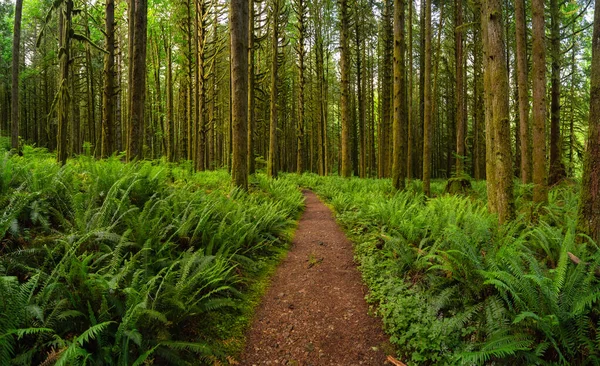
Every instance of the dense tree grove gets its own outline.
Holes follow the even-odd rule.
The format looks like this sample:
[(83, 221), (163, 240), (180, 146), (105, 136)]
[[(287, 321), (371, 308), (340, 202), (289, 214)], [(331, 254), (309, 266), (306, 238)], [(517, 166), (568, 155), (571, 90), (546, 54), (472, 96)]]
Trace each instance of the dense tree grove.
[[(273, 177), (280, 171), (312, 171), (323, 175), (338, 172), (343, 175), (393, 177), (400, 189), (405, 179), (424, 179), (426, 192), (429, 179), (464, 175), (484, 179), (483, 160), (494, 166), (497, 159), (504, 172), (488, 178), (493, 186), (514, 175), (535, 184), (535, 200), (543, 203), (547, 185), (581, 174), (589, 99), (592, 5), (590, 1), (518, 1), (501, 3), (491, 19), (483, 15), (490, 2), (366, 1), (251, 1), (248, 5), (248, 29), (239, 29), (249, 46), (243, 66), (249, 86), (237, 86), (235, 61), (234, 26), (225, 15), (230, 5), (221, 1), (108, 1), (94, 4), (67, 0), (52, 4), (37, 0), (24, 3), (22, 35), (10, 69), (11, 48), (3, 46), (0, 109), (2, 131), (19, 135), (22, 140), (57, 151), (59, 161), (83, 152), (100, 157), (126, 150), (128, 159), (165, 157), (170, 161), (193, 160), (198, 170), (233, 166), (237, 141), (246, 140), (247, 170), (266, 169)], [(3, 45), (9, 45), (19, 24), (11, 2), (3, 2)], [(501, 117), (495, 117), (492, 110), (497, 103), (505, 103)], [(244, 118), (247, 138), (241, 139), (239, 117)], [(236, 95), (243, 90), (246, 103), (237, 108)], [(19, 84), (12, 82), (12, 70), (20, 71)], [(18, 96), (11, 97), (11, 85), (18, 87)], [(503, 120), (497, 133), (492, 120)], [(496, 100), (495, 89), (506, 84)], [(485, 35), (501, 37), (498, 44)], [(239, 109), (248, 103), (246, 114)]]

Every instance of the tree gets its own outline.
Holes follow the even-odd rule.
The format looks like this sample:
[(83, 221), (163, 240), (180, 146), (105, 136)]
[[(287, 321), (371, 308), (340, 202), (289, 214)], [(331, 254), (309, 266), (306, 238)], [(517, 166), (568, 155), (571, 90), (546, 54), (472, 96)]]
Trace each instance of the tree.
[(105, 35), (107, 52), (104, 59), (104, 78), (103, 101), (102, 138), (101, 156), (106, 157), (114, 152), (114, 99), (115, 89), (114, 85), (115, 81), (115, 75), (114, 68), (115, 56), (114, 11), (115, 5), (114, 0), (106, 0)]
[(516, 45), (517, 49), (516, 54), (518, 81), (519, 128), (520, 140), (521, 163), (520, 170), (522, 182), (525, 184), (531, 182), (531, 168), (530, 147), (529, 143), (530, 139), (529, 128), (529, 106), (527, 48), (527, 36), (525, 20), (525, 11), (524, 0), (515, 0), (515, 15)]
[(306, 52), (305, 47), (307, 12), (307, 5), (305, 0), (294, 0), (294, 11), (296, 14), (297, 20), (296, 27), (298, 34), (298, 38), (296, 46), (296, 51), (298, 59), (297, 63), (298, 71), (298, 108), (296, 160), (296, 170), (298, 174), (302, 173), (304, 169), (303, 162), (303, 152), (305, 121), (305, 86), (306, 82), (305, 77), (305, 64)]
[(532, 0), (532, 27), (533, 33), (532, 37), (533, 41), (532, 51), (533, 57), (533, 163), (533, 181), (534, 185), (533, 198), (534, 202), (538, 203), (545, 202), (547, 198), (546, 146), (546, 68), (545, 31), (544, 0)]
[(147, 0), (129, 0), (135, 3), (134, 10), (134, 24), (129, 25), (134, 27), (133, 36), (133, 54), (129, 56), (132, 58), (131, 83), (132, 81), (130, 93), (131, 97), (128, 141), (127, 146), (127, 160), (131, 161), (137, 158), (143, 158), (144, 127), (145, 109), (146, 81), (146, 60), (147, 38)]
[(405, 63), (404, 14), (405, 7), (404, 0), (394, 0), (394, 18), (393, 22), (394, 44), (394, 60), (393, 64), (394, 84), (394, 102), (393, 125), (393, 158), (392, 181), (394, 188), (399, 190), (404, 189), (405, 185), (406, 171), (406, 143), (407, 139), (406, 132), (406, 96)]
[(466, 118), (465, 114), (464, 85), (465, 81), (464, 79), (463, 28), (463, 20), (462, 1), (455, 0), (455, 51), (456, 57), (455, 68), (456, 72), (455, 81), (455, 94), (456, 116), (456, 155), (456, 176), (459, 177), (464, 174), (464, 166), (466, 155), (466, 145), (465, 141), (466, 131)]
[(487, 44), (486, 49), (488, 82), (486, 95), (489, 99), (486, 105), (492, 112), (485, 117), (493, 119), (485, 124), (490, 128), (485, 133), (494, 135), (494, 142), (495, 146), (493, 160), (495, 178), (492, 187), (495, 192), (494, 202), (487, 202), (496, 206), (494, 210), (498, 215), (499, 224), (503, 224), (514, 217), (512, 155), (510, 141), (509, 98), (509, 86), (505, 52), (501, 0), (485, 0), (484, 13), (487, 29), (484, 40)]
[(277, 153), (278, 147), (277, 143), (278, 113), (277, 105), (278, 91), (278, 70), (279, 62), (278, 58), (279, 52), (279, 32), (280, 0), (273, 0), (272, 5), (271, 17), (272, 23), (271, 68), (271, 87), (270, 112), (269, 147), (267, 173), (269, 177), (273, 178), (277, 176)]
[(19, 151), (19, 73), (20, 51), (21, 22), (22, 8), (22, 0), (16, 0), (15, 8), (12, 53), (12, 77), (11, 100), (12, 105), (11, 110), (12, 127), (11, 134), (11, 148)]
[(341, 141), (341, 176), (346, 177), (350, 177), (352, 172), (351, 161), (350, 132), (350, 105), (349, 107), (350, 81), (350, 64), (349, 33), (349, 17), (347, 0), (339, 0), (340, 26), (340, 52), (341, 88), (341, 98), (340, 102), (342, 134)]
[(579, 216), (578, 227), (584, 233), (592, 237), (596, 242), (600, 242), (600, 0), (596, 0), (595, 4), (593, 30), (592, 45), (592, 60), (590, 85), (589, 128), (582, 180), (582, 188), (580, 197)]
[(248, 98), (247, 94), (248, 82), (248, 39), (249, 9), (248, 0), (231, 0), (229, 13), (231, 45), (231, 90), (233, 141), (232, 173), (233, 185), (247, 191), (248, 183), (247, 156), (247, 148)]
[(254, 56), (255, 48), (254, 37), (255, 39), (254, 30), (254, 18), (255, 14), (254, 9), (254, 0), (248, 0), (249, 13), (248, 38), (248, 138), (247, 136), (248, 144), (248, 174), (255, 174), (255, 149), (254, 144), (255, 124), (255, 117), (254, 113), (255, 103), (255, 65)]
[(425, 44), (424, 67), (424, 80), (423, 84), (424, 88), (424, 109), (423, 107), (424, 119), (423, 125), (424, 131), (423, 154), (423, 187), (425, 195), (430, 196), (431, 194), (430, 182), (431, 176), (431, 157), (432, 129), (432, 107), (431, 84), (431, 44), (432, 40), (431, 23), (431, 0), (425, 0)]

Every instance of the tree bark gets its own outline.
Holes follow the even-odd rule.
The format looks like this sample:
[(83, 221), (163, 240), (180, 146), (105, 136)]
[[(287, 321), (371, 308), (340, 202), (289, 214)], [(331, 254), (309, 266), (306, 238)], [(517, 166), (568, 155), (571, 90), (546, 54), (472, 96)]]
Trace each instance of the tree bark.
[(131, 102), (129, 130), (127, 149), (127, 160), (130, 161), (143, 158), (144, 127), (146, 86), (146, 56), (147, 34), (147, 0), (133, 0), (135, 4), (133, 54), (133, 65), (131, 93)]
[(486, 132), (495, 134), (494, 168), (495, 172), (495, 187), (496, 194), (495, 201), (496, 207), (495, 211), (498, 215), (499, 224), (502, 224), (514, 218), (513, 184), (513, 175), (509, 113), (509, 91), (508, 70), (506, 64), (505, 46), (503, 32), (502, 9), (501, 0), (487, 0), (487, 5), (485, 12), (487, 27), (487, 65), (490, 83), (488, 85), (490, 91), (487, 96), (492, 99), (487, 103), (492, 110), (492, 120), (493, 130)]
[(464, 174), (464, 165), (466, 157), (465, 129), (466, 123), (465, 113), (464, 88), (464, 79), (463, 44), (464, 46), (462, 25), (463, 21), (462, 0), (455, 0), (455, 15), (456, 19), (455, 30), (455, 43), (456, 61), (455, 69), (456, 73), (455, 78), (455, 95), (456, 117), (456, 151), (457, 155), (456, 160), (456, 176), (458, 177)]
[(515, 14), (516, 42), (517, 52), (516, 54), (518, 81), (519, 126), (521, 159), (521, 167), (520, 165), (522, 183), (526, 184), (531, 182), (531, 173), (530, 169), (531, 165), (530, 149), (529, 118), (529, 96), (528, 75), (527, 52), (527, 43), (524, 0), (515, 0)]
[(12, 75), (11, 98), (11, 117), (12, 121), (11, 136), (11, 148), (19, 151), (19, 73), (20, 51), (21, 22), (22, 8), (22, 0), (16, 0), (15, 8), (13, 36), (12, 55)]
[(340, 102), (341, 114), (341, 126), (342, 130), (341, 143), (341, 177), (350, 177), (352, 173), (350, 138), (350, 121), (349, 98), (350, 91), (349, 78), (350, 67), (349, 30), (349, 22), (348, 5), (347, 0), (339, 0), (340, 24), (340, 47), (341, 57), (340, 61), (341, 79), (341, 98)]
[(277, 131), (278, 125), (278, 110), (277, 106), (278, 92), (278, 58), (279, 36), (279, 24), (280, 0), (273, 0), (273, 9), (271, 14), (272, 28), (273, 26), (272, 36), (271, 55), (272, 59), (271, 64), (271, 87), (270, 110), (270, 123), (269, 146), (267, 169), (267, 175), (271, 178), (277, 177), (278, 167), (277, 163), (278, 153)]
[(106, 42), (106, 48), (107, 52), (104, 57), (104, 72), (103, 108), (102, 129), (102, 143), (101, 156), (106, 157), (114, 152), (114, 124), (115, 126), (114, 113), (114, 71), (115, 49), (114, 18), (114, 9), (115, 7), (114, 0), (106, 0), (105, 36)]
[(255, 104), (255, 75), (254, 52), (254, 0), (248, 0), (249, 23), (248, 28), (248, 138), (248, 174), (255, 174), (255, 155), (254, 138), (256, 125), (254, 112)]
[(249, 20), (248, 13), (249, 9), (248, 0), (231, 0), (229, 13), (230, 19), (231, 55), (231, 79), (232, 127), (233, 149), (232, 174), (233, 184), (240, 189), (247, 190), (248, 186), (247, 152), (248, 94), (248, 42)]
[(392, 183), (395, 189), (401, 190), (405, 188), (406, 168), (406, 118), (405, 114), (406, 110), (406, 98), (405, 59), (404, 55), (405, 51), (404, 16), (405, 5), (404, 0), (394, 0), (394, 20), (393, 24), (394, 40), (394, 60), (393, 65), (394, 71), (394, 103), (393, 126), (393, 156)]
[(561, 107), (560, 103), (561, 83), (561, 69), (560, 60), (561, 56), (560, 35), (560, 11), (558, 0), (550, 0), (551, 24), (551, 43), (550, 47), (551, 65), (551, 120), (550, 143), (550, 164), (548, 182), (549, 185), (553, 185), (565, 178), (566, 174), (565, 168), (562, 159), (562, 153), (560, 125), (560, 111)]
[(540, 203), (547, 201), (547, 183), (546, 160), (546, 62), (545, 35), (545, 27), (544, 4), (544, 0), (532, 0), (532, 12), (533, 46), (532, 50), (533, 56), (533, 158), (533, 181), (534, 185), (533, 202)]
[(431, 196), (430, 180), (431, 178), (431, 162), (432, 127), (432, 106), (431, 83), (431, 44), (432, 40), (431, 21), (431, 0), (425, 0), (425, 49), (424, 82), (424, 107), (423, 111), (424, 115), (424, 131), (423, 154), (423, 187), (425, 195)]

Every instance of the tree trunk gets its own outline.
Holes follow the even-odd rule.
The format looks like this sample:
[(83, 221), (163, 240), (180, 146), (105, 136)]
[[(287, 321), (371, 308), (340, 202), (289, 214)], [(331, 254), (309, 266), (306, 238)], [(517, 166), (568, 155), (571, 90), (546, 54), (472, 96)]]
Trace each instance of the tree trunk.
[(351, 158), (350, 135), (350, 121), (349, 98), (350, 91), (349, 78), (350, 69), (349, 28), (349, 22), (348, 5), (347, 0), (339, 0), (340, 24), (340, 50), (341, 54), (340, 58), (341, 82), (341, 98), (340, 102), (342, 135), (341, 140), (341, 177), (350, 177), (352, 173)]
[(248, 13), (249, 9), (248, 0), (231, 0), (230, 5), (230, 26), (231, 48), (231, 84), (232, 90), (231, 94), (232, 112), (233, 146), (232, 177), (234, 185), (246, 191), (248, 187), (247, 153), (248, 94), (248, 34), (249, 29), (248, 24), (249, 20)]
[(104, 68), (103, 72), (104, 78), (103, 103), (102, 136), (102, 143), (101, 156), (106, 157), (114, 152), (114, 127), (115, 123), (114, 116), (114, 88), (114, 62), (115, 58), (114, 9), (115, 7), (114, 0), (106, 0), (106, 16), (105, 20), (106, 44), (106, 48), (107, 52), (104, 57)]
[(551, 64), (551, 120), (550, 143), (550, 165), (548, 181), (548, 185), (553, 185), (565, 178), (566, 174), (564, 165), (562, 161), (562, 153), (560, 125), (560, 89), (561, 85), (560, 66), (561, 51), (560, 42), (560, 11), (558, 0), (550, 0), (551, 24), (551, 44), (550, 48)]
[(146, 91), (146, 55), (147, 33), (147, 0), (131, 0), (135, 2), (133, 54), (133, 65), (131, 92), (131, 102), (129, 129), (127, 149), (127, 160), (130, 161), (143, 158), (144, 126), (145, 101)]
[(464, 165), (466, 157), (465, 126), (466, 127), (464, 92), (464, 74), (463, 51), (463, 32), (462, 28), (463, 22), (462, 0), (455, 0), (456, 23), (455, 26), (455, 41), (456, 63), (455, 68), (456, 72), (455, 79), (455, 94), (456, 116), (456, 176), (459, 177), (464, 174)]
[(273, 28), (272, 39), (272, 44), (271, 55), (272, 59), (271, 66), (271, 87), (270, 110), (270, 140), (267, 167), (267, 173), (270, 178), (276, 177), (278, 172), (277, 157), (278, 147), (277, 138), (278, 110), (277, 106), (278, 92), (278, 55), (279, 33), (279, 22), (280, 0), (273, 0), (272, 23)]
[(431, 196), (430, 180), (431, 178), (431, 157), (432, 131), (432, 106), (431, 83), (431, 44), (432, 40), (431, 21), (431, 0), (425, 0), (425, 48), (424, 81), (423, 85), (424, 89), (424, 106), (423, 110), (424, 116), (424, 121), (423, 164), (423, 187), (425, 195)]
[(12, 121), (11, 138), (11, 148), (19, 151), (19, 73), (20, 51), (21, 22), (22, 8), (22, 0), (16, 0), (14, 20), (14, 27), (12, 51), (12, 76), (11, 99), (11, 117)]
[(298, 58), (298, 105), (297, 128), (296, 134), (297, 138), (296, 155), (296, 171), (300, 174), (304, 171), (303, 156), (304, 133), (305, 127), (305, 83), (305, 59), (306, 53), (305, 49), (306, 25), (306, 14), (307, 12), (305, 0), (295, 0), (296, 9), (298, 38), (297, 50)]
[(589, 126), (587, 144), (584, 163), (580, 201), (578, 228), (597, 242), (600, 242), (600, 0), (595, 0), (595, 6), (592, 45), (592, 60), (590, 86), (591, 84), (590, 99)]
[(545, 27), (544, 4), (544, 0), (532, 0), (532, 29), (533, 49), (532, 47), (533, 59), (533, 168), (533, 179), (534, 187), (533, 198), (534, 202), (539, 203), (547, 201), (546, 143), (546, 62), (545, 35)]
[(393, 0), (385, 0), (384, 11), (382, 19), (383, 23), (382, 47), (383, 57), (381, 68), (381, 114), (379, 126), (379, 133), (378, 154), (379, 158), (378, 169), (378, 178), (389, 177), (389, 159), (390, 151), (389, 147), (390, 143), (391, 107), (391, 97), (392, 93), (390, 69), (392, 65), (393, 49), (393, 28), (391, 23)]
[(67, 134), (70, 104), (69, 81), (70, 36), (71, 26), (71, 21), (73, 6), (72, 0), (66, 0), (64, 4), (64, 11), (60, 11), (59, 24), (59, 46), (62, 50), (59, 61), (60, 77), (59, 93), (58, 114), (57, 154), (57, 160), (62, 165), (66, 164), (68, 153), (68, 143)]
[(530, 141), (529, 128), (529, 97), (527, 51), (527, 43), (524, 0), (515, 0), (516, 40), (517, 51), (516, 55), (518, 79), (518, 94), (519, 116), (521, 163), (520, 169), (522, 182), (526, 184), (531, 182), (531, 170), (530, 172), (531, 163), (529, 141)]
[(405, 0), (394, 0), (394, 19), (393, 23), (394, 43), (394, 60), (393, 64), (394, 84), (394, 103), (393, 126), (393, 158), (392, 183), (395, 189), (401, 190), (405, 188), (406, 168), (406, 104), (405, 56), (404, 58), (405, 49), (404, 18)]
[(247, 138), (248, 142), (248, 174), (255, 174), (255, 155), (254, 138), (256, 125), (254, 112), (255, 106), (255, 84), (254, 43), (254, 0), (248, 0), (249, 13), (248, 38), (248, 134)]
[(496, 147), (492, 159), (494, 159), (495, 179), (494, 186), (496, 193), (495, 202), (499, 223), (503, 224), (514, 217), (513, 187), (513, 176), (509, 112), (509, 88), (508, 71), (505, 60), (506, 60), (503, 32), (502, 9), (501, 0), (487, 0), (485, 12), (487, 27), (487, 71), (490, 83), (488, 85), (490, 91), (487, 96), (492, 99), (487, 103), (492, 110), (492, 131), (486, 131), (495, 135), (494, 143)]

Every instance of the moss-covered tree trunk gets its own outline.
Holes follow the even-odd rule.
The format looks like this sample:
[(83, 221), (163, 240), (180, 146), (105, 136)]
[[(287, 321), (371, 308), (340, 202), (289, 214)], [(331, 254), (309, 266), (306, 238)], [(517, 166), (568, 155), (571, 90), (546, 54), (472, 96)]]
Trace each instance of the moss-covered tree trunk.
[(72, 17), (73, 3), (71, 0), (66, 0), (60, 12), (59, 23), (59, 47), (61, 50), (59, 62), (59, 69), (60, 73), (58, 105), (57, 109), (58, 117), (57, 152), (57, 159), (59, 163), (63, 165), (66, 163), (68, 155), (68, 144), (67, 133), (69, 118), (70, 99), (69, 86), (69, 71), (71, 22)]
[(519, 127), (520, 142), (521, 162), (520, 170), (522, 182), (526, 184), (531, 182), (530, 134), (529, 131), (529, 90), (527, 54), (527, 37), (525, 17), (525, 9), (524, 0), (515, 0), (515, 17), (516, 39), (516, 55), (517, 67), (518, 89)]
[(146, 66), (147, 32), (147, 0), (131, 0), (135, 2), (134, 30), (133, 51), (132, 75), (131, 96), (130, 117), (127, 150), (127, 159), (130, 161), (143, 158), (144, 127), (145, 109), (146, 85)]
[(247, 145), (248, 81), (248, 10), (249, 12), (248, 0), (231, 0), (229, 14), (230, 27), (231, 65), (231, 86), (232, 136), (233, 140), (232, 145), (233, 151), (231, 172), (232, 172), (233, 185), (247, 191), (248, 183), (247, 156)]
[(492, 131), (485, 131), (489, 133), (493, 133), (495, 137), (494, 161), (495, 179), (494, 186), (496, 193), (495, 202), (499, 223), (503, 224), (513, 218), (514, 214), (513, 187), (513, 177), (509, 109), (509, 88), (508, 71), (506, 63), (505, 44), (504, 39), (501, 0), (487, 0), (485, 12), (487, 27), (487, 70), (489, 81), (488, 105), (492, 110)]
[(269, 177), (273, 178), (277, 176), (278, 168), (277, 160), (278, 156), (277, 130), (278, 126), (278, 110), (277, 106), (278, 94), (278, 56), (279, 34), (279, 24), (280, 0), (273, 0), (271, 16), (272, 26), (271, 62), (271, 85), (270, 108), (269, 148), (267, 166), (267, 173)]
[(348, 10), (348, 5), (347, 0), (339, 0), (340, 32), (340, 49), (341, 55), (340, 59), (341, 81), (341, 99), (340, 101), (342, 134), (341, 139), (341, 176), (346, 177), (350, 177), (352, 173), (350, 138), (350, 110), (349, 102), (350, 86), (349, 82), (350, 64), (349, 33), (350, 20)]
[(560, 103), (561, 95), (561, 59), (562, 55), (561, 48), (561, 42), (560, 23), (561, 11), (558, 0), (550, 0), (550, 7), (551, 20), (550, 43), (551, 73), (551, 80), (550, 137), (550, 157), (548, 181), (548, 185), (554, 185), (566, 177), (566, 172), (565, 167), (562, 161), (562, 146), (560, 126), (560, 119), (561, 107)]
[(248, 10), (249, 14), (248, 31), (248, 138), (247, 136), (248, 144), (248, 174), (255, 174), (254, 137), (256, 124), (254, 111), (255, 105), (255, 74), (254, 51), (254, 0), (248, 0)]
[(406, 96), (405, 63), (405, 32), (404, 34), (405, 23), (404, 19), (405, 5), (404, 0), (394, 0), (394, 11), (393, 24), (394, 46), (393, 71), (394, 76), (393, 101), (394, 108), (393, 117), (393, 156), (392, 183), (395, 189), (401, 190), (405, 188), (406, 168), (406, 143), (407, 139), (406, 132)]
[(532, 138), (533, 150), (533, 181), (534, 185), (533, 198), (534, 202), (538, 203), (545, 202), (547, 198), (546, 143), (546, 61), (545, 34), (545, 25), (544, 4), (544, 0), (532, 0), (532, 39), (533, 73), (532, 77), (533, 83), (533, 134)]
[(294, 2), (297, 19), (296, 27), (298, 34), (298, 42), (296, 46), (296, 50), (298, 58), (298, 109), (296, 139), (296, 169), (297, 173), (302, 173), (304, 170), (304, 154), (305, 116), (305, 85), (306, 83), (305, 70), (306, 48), (305, 50), (306, 29), (307, 5), (305, 0), (297, 0)]
[(431, 78), (431, 45), (432, 41), (431, 20), (431, 0), (425, 0), (425, 38), (424, 71), (424, 80), (423, 84), (424, 92), (424, 105), (423, 110), (424, 116), (423, 123), (424, 129), (423, 148), (423, 186), (424, 192), (427, 196), (431, 196), (431, 190), (430, 183), (431, 177), (432, 139), (433, 135), (432, 122), (432, 101)]
[(463, 19), (462, 0), (455, 0), (455, 74), (455, 96), (456, 118), (456, 176), (459, 177), (464, 174), (464, 167), (466, 156), (466, 125), (464, 89), (465, 80), (464, 79), (464, 57), (463, 48), (464, 44), (463, 37)]
[(12, 53), (12, 75), (11, 98), (11, 117), (12, 121), (11, 130), (11, 148), (17, 150), (19, 149), (19, 78), (20, 46), (21, 26), (22, 4), (22, 0), (16, 0), (14, 19)]
[(113, 153), (115, 149), (114, 144), (114, 131), (115, 121), (114, 116), (115, 74), (114, 70), (115, 54), (114, 14), (115, 6), (114, 0), (106, 0), (105, 35), (107, 53), (104, 56), (104, 68), (103, 73), (104, 77), (103, 100), (102, 127), (102, 139), (101, 156), (106, 157)]
[(600, 0), (595, 0), (595, 8), (592, 43), (592, 60), (590, 86), (591, 84), (590, 100), (589, 127), (586, 152), (585, 154), (580, 201), (579, 216), (578, 226), (581, 231), (591, 236), (596, 242), (600, 242)]

